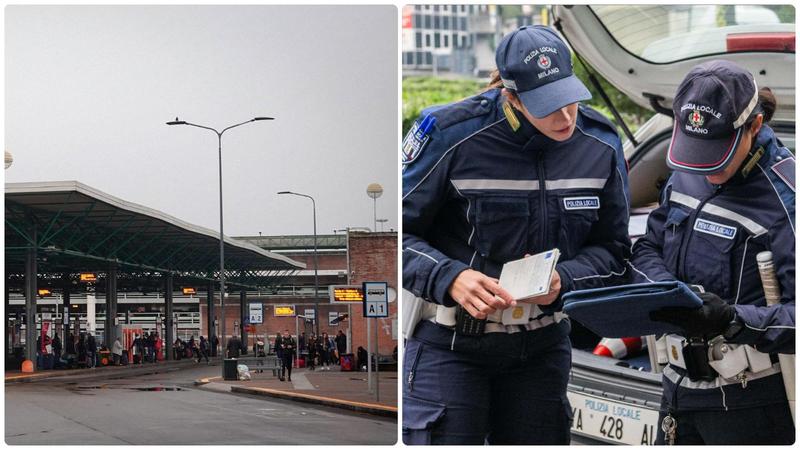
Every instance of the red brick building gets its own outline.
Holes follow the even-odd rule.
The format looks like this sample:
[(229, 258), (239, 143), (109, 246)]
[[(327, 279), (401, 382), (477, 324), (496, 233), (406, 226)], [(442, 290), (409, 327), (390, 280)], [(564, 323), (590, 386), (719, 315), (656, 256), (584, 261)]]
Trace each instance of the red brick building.
[[(348, 313), (348, 306), (344, 304), (330, 304), (328, 285), (359, 285), (364, 281), (385, 281), (397, 293), (397, 232), (382, 232), (376, 233), (351, 231), (346, 234), (319, 235), (317, 240), (318, 260), (320, 333), (335, 335), (339, 329), (350, 335), (348, 340), (352, 353), (360, 346), (367, 348), (366, 327), (361, 304), (354, 304), (349, 308), (351, 316), (335, 325), (328, 324), (331, 319)], [(246, 293), (247, 304), (262, 303), (263, 323), (254, 325), (255, 333), (248, 333), (248, 348), (252, 348), (255, 337), (262, 339), (267, 334), (271, 341), (278, 332), (288, 329), (291, 334), (315, 332), (314, 325), (300, 316), (306, 316), (306, 310), (314, 310), (314, 265), (313, 236), (247, 236), (238, 238), (306, 264), (306, 269), (301, 270), (281, 281), (272, 290)], [(381, 354), (391, 354), (396, 345), (399, 327), (396, 300), (390, 303), (390, 317), (379, 320), (379, 348)], [(230, 336), (238, 331), (240, 324), (240, 293), (229, 292), (225, 302), (226, 335)], [(276, 306), (293, 306), (296, 315), (291, 317), (276, 317)], [(200, 318), (207, 317), (205, 302), (200, 301)], [(214, 302), (215, 315), (220, 319), (218, 296)], [(208, 326), (203, 319), (201, 335), (207, 336)]]
[(366, 342), (366, 320), (373, 320), (372, 331), (374, 336), (375, 319), (378, 321), (378, 341), (380, 354), (391, 354), (397, 344), (399, 330), (397, 300), (398, 285), (397, 272), (398, 267), (397, 233), (350, 233), (348, 258), (350, 271), (350, 284), (360, 284), (366, 281), (387, 281), (389, 288), (394, 290), (395, 298), (389, 305), (389, 318), (365, 319), (361, 308), (353, 308), (352, 334), (356, 346), (361, 345), (367, 348)]

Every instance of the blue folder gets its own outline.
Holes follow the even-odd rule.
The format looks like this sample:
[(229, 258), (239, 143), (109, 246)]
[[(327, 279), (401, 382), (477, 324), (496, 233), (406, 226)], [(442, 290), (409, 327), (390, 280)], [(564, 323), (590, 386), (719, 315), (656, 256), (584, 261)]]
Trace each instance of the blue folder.
[(658, 282), (575, 291), (564, 294), (563, 312), (595, 333), (603, 337), (618, 338), (680, 332), (680, 328), (674, 325), (650, 320), (648, 313), (666, 307), (675, 307), (698, 308), (702, 306), (702, 300), (683, 282)]

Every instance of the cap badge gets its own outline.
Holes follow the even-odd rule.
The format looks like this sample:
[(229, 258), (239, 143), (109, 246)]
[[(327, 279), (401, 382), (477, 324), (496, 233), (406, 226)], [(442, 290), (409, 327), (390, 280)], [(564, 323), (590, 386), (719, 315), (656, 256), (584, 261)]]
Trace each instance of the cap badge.
[(537, 58), (537, 64), (540, 69), (548, 69), (551, 65), (551, 59), (547, 56), (543, 54)]
[(689, 119), (690, 124), (694, 127), (701, 127), (704, 123), (704, 118), (702, 114), (696, 109), (690, 114)]

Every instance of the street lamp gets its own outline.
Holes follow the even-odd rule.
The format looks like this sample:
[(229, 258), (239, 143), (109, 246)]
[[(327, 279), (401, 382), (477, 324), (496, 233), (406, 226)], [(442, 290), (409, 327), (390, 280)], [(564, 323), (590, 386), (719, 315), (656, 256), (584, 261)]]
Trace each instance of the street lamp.
[(309, 195), (287, 191), (279, 191), (277, 195), (292, 195), (304, 197), (312, 200), (313, 220), (314, 244), (314, 279), (315, 285), (314, 300), (315, 322), (315, 332), (318, 338), (320, 334), (319, 327), (320, 320), (318, 308), (319, 303), (318, 294), (318, 261), (317, 240), (316, 217), (315, 201), (313, 197)]
[(367, 188), (367, 195), (373, 199), (373, 206), (374, 220), (373, 231), (377, 233), (377, 225), (376, 204), (377, 198), (381, 197), (383, 193), (383, 189), (381, 185), (377, 183), (370, 183)]
[[(221, 148), (222, 136), (225, 132), (233, 128), (253, 122), (267, 120), (275, 120), (271, 117), (258, 117), (236, 124), (227, 127), (219, 131), (213, 128), (180, 120), (176, 117), (175, 121), (166, 122), (167, 125), (186, 125), (209, 130), (214, 132), (218, 137), (219, 173), (219, 205), (220, 227), (220, 305), (220, 310), (222, 318), (221, 325), (222, 352), (224, 357), (225, 341), (225, 315), (224, 306), (225, 284), (224, 251), (223, 216), (223, 195), (222, 172), (222, 152)], [(211, 331), (211, 326), (208, 330)]]

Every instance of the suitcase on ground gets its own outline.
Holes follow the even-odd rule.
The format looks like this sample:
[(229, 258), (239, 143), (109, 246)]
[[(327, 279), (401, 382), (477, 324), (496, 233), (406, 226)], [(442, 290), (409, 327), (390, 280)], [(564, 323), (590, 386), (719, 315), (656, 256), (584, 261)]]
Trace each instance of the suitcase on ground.
[(352, 354), (342, 354), (340, 358), (340, 361), (341, 371), (353, 371), (353, 360), (354, 355)]

